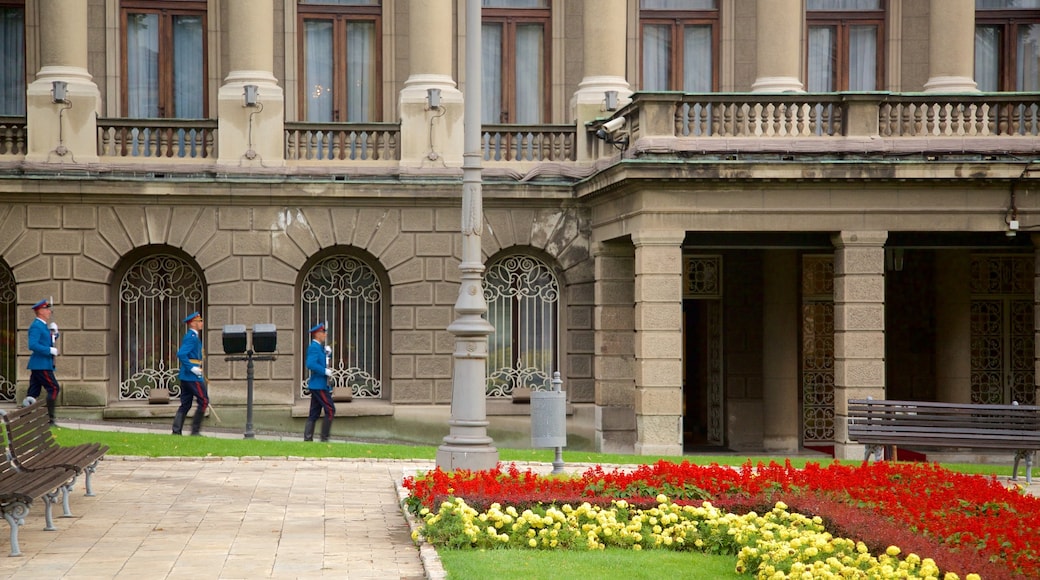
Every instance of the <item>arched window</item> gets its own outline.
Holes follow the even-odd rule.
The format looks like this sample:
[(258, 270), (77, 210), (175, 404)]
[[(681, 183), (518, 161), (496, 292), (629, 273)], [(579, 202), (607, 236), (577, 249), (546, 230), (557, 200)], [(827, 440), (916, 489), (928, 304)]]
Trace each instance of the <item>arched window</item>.
[[(362, 261), (350, 256), (336, 255), (321, 260), (307, 272), (302, 285), (301, 327), (305, 346), (310, 339), (308, 330), (320, 321), (327, 321), (329, 325), (326, 343), (332, 350), (331, 358), (332, 380), (335, 385), (351, 387), (354, 398), (378, 398), (382, 397), (381, 378), (381, 320), (382, 298), (381, 285), (375, 271)], [(301, 396), (309, 397), (306, 384), (309, 374), (304, 367), (301, 384)], [(305, 362), (301, 356), (301, 368)]]
[(511, 255), (498, 260), (489, 266), (485, 275), (485, 297), (488, 304), (488, 320), (496, 328), (489, 338), (488, 379), (486, 393), (489, 398), (511, 396), (515, 388), (526, 387), (543, 390), (551, 389), (552, 372), (559, 369), (558, 339), (559, 333), (559, 285), (555, 274), (548, 265), (534, 257), (523, 255)]
[(134, 263), (121, 278), (119, 289), (119, 400), (147, 400), (152, 389), (167, 388), (172, 396), (179, 394), (179, 383), (176, 379), (180, 367), (176, 355), (184, 330), (183, 319), (193, 311), (204, 312), (204, 285), (200, 273), (184, 259), (167, 254), (158, 254), (143, 258)]
[(8, 266), (0, 260), (0, 402), (15, 402), (15, 389), (18, 339), (17, 341), (16, 284), (13, 274)]

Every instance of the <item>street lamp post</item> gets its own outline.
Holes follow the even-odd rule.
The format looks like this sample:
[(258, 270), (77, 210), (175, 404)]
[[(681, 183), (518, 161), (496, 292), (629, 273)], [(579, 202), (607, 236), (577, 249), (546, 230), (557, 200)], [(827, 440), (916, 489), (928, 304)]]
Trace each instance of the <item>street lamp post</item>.
[(462, 239), (462, 259), (459, 267), (461, 281), (459, 294), (455, 307), (457, 317), (447, 330), (456, 336), (453, 358), (453, 385), (451, 405), (450, 431), (437, 451), (436, 465), (446, 471), (457, 469), (481, 470), (495, 467), (498, 462), (498, 451), (487, 431), (485, 390), (487, 370), (488, 336), (495, 330), (483, 316), (488, 312), (482, 285), (483, 267), (481, 241), (482, 225), (481, 138), (481, 93), (480, 80), (482, 72), (481, 0), (466, 0), (465, 68), (466, 80), (464, 91), (464, 137), (461, 229)]
[[(255, 437), (253, 426), (254, 372), (254, 361), (276, 361), (276, 356), (269, 354), (255, 354), (253, 348), (246, 349), (246, 336), (245, 325), (226, 325), (223, 330), (222, 337), (225, 354), (225, 361), (247, 361), (247, 397), (246, 420), (244, 438), (251, 439)], [(273, 353), (276, 349), (277, 337), (275, 324), (256, 324), (253, 329), (252, 336), (252, 345), (256, 348), (256, 352)]]

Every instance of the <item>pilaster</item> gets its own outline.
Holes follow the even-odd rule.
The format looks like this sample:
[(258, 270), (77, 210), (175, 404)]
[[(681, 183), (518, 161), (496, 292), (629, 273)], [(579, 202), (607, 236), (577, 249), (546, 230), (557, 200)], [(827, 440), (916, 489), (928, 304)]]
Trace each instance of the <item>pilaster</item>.
[[(583, 33), (584, 76), (571, 100), (571, 118), (576, 120), (578, 131), (576, 147), (579, 161), (591, 159), (593, 149), (587, 141), (596, 138), (583, 130), (586, 124), (598, 118), (610, 117), (614, 110), (629, 102), (632, 91), (625, 77), (626, 44), (620, 40), (625, 38), (627, 25), (626, 18), (627, 12), (625, 0), (584, 0)], [(608, 109), (606, 92), (613, 92), (616, 99), (615, 106)]]
[(614, 244), (601, 244), (594, 249), (594, 266), (595, 270), (593, 324), (595, 336), (593, 367), (595, 387), (595, 442), (597, 451), (613, 453), (633, 453), (635, 449), (636, 427), (634, 404), (635, 387), (633, 370), (634, 346), (633, 292), (634, 260), (633, 250), (630, 245)]
[(764, 413), (763, 438), (764, 450), (772, 452), (794, 452), (798, 450), (800, 422), (790, 419), (799, 416), (799, 350), (798, 345), (799, 311), (798, 296), (799, 280), (798, 253), (792, 250), (771, 250), (765, 252), (763, 278), (764, 288), (763, 336), (770, 337), (763, 343), (763, 408), (769, 410)]

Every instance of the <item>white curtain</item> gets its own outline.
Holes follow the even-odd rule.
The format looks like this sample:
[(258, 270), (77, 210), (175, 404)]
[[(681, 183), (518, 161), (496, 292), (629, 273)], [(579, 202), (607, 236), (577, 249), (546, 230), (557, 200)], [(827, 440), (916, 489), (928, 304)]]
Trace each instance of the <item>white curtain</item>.
[(669, 82), (670, 74), (671, 34), (670, 26), (659, 24), (649, 24), (643, 26), (643, 74), (642, 89), (646, 91), (663, 91), (670, 90)]
[(1019, 24), (1019, 36), (1017, 40), (1017, 52), (1016, 91), (1029, 92), (1040, 91), (1040, 24)]
[(978, 89), (983, 92), (996, 92), (999, 88), (1001, 29), (997, 26), (980, 25), (976, 27), (975, 36), (975, 69), (974, 76)]
[(508, 122), (519, 124), (537, 124), (543, 122), (542, 115), (544, 94), (544, 76), (543, 72), (544, 56), (543, 26), (539, 24), (519, 24), (517, 28), (515, 75), (516, 109)]
[(132, 13), (127, 15), (127, 88), (128, 108), (127, 115), (132, 118), (154, 118), (159, 116), (158, 100), (159, 94), (158, 55), (159, 47), (159, 20), (157, 14)]
[(819, 26), (809, 27), (809, 46), (807, 80), (808, 80), (807, 92), (831, 92), (835, 90), (835, 65), (836, 61), (835, 46), (835, 37), (836, 31), (833, 27)]
[(640, 0), (640, 8), (644, 10), (708, 10), (715, 9), (716, 5), (716, 0)]
[(377, 85), (374, 75), (374, 67), (376, 51), (375, 40), (375, 27), (373, 22), (348, 22), (346, 28), (347, 40), (347, 122), (367, 122), (373, 120)]
[(806, 5), (806, 10), (836, 10), (851, 11), (874, 10), (881, 9), (881, 0), (807, 0)]
[(173, 92), (174, 98), (173, 109), (168, 116), (179, 118), (204, 118), (204, 88), (203, 19), (199, 16), (173, 16)]
[(849, 28), (849, 91), (872, 91), (877, 90), (877, 27), (873, 25), (856, 25)]
[(712, 67), (713, 63), (712, 52), (712, 30), (710, 26), (686, 26), (684, 31), (683, 64), (683, 91), (707, 93), (713, 91), (712, 80)]
[(305, 111), (304, 119), (308, 122), (333, 122), (333, 26), (331, 21), (321, 20), (304, 20), (304, 72), (303, 85), (305, 89), (303, 104)]
[(502, 61), (503, 27), (501, 23), (483, 23), (482, 28), (482, 41), (483, 45), (482, 60), (482, 66), (483, 72), (481, 81), (482, 99), (482, 123), (489, 124), (502, 123)]
[(22, 8), (0, 8), (0, 54), (5, 55), (0, 61), (0, 115), (15, 116), (22, 116), (26, 114), (25, 95), (26, 91), (25, 80), (24, 37), (24, 12)]

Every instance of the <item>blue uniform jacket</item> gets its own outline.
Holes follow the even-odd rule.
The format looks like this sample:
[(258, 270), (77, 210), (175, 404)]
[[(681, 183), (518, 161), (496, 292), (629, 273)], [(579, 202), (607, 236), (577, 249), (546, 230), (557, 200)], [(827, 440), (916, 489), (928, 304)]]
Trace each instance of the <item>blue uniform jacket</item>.
[(195, 366), (202, 367), (203, 351), (203, 347), (201, 339), (196, 331), (189, 329), (186, 333), (178, 350), (177, 355), (180, 365), (178, 376), (180, 380), (185, 381), (204, 382), (203, 378), (198, 376), (191, 372), (191, 368)]
[(308, 390), (330, 391), (326, 375), (324, 374), (326, 369), (326, 355), (323, 344), (316, 340), (312, 340), (308, 347), (306, 358), (306, 366), (311, 372), (308, 382)]
[(49, 370), (53, 371), (55, 369), (54, 358), (50, 351), (53, 345), (52, 336), (46, 324), (43, 320), (36, 318), (31, 324), (28, 331), (28, 346), (31, 352), (27, 368), (30, 370)]

